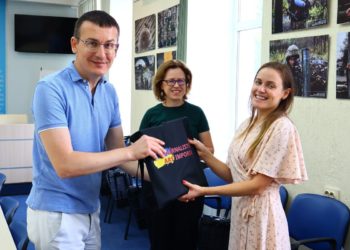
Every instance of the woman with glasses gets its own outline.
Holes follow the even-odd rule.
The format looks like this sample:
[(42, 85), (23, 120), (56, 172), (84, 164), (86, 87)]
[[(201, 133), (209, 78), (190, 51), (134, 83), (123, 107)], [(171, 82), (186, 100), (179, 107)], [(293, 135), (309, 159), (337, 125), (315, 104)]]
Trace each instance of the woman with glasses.
[[(183, 62), (176, 60), (171, 60), (160, 65), (153, 80), (153, 89), (155, 97), (161, 102), (147, 111), (144, 116), (141, 122), (140, 129), (143, 129), (159, 125), (163, 122), (183, 117), (188, 117), (190, 131), (193, 137), (199, 139), (213, 154), (214, 150), (207, 120), (205, 115), (201, 108), (186, 101), (191, 88), (192, 80), (192, 73)], [(143, 193), (147, 206), (147, 217), (149, 233), (149, 237), (152, 250), (188, 250), (197, 250), (197, 236), (198, 222), (203, 210), (204, 199), (200, 198), (191, 203), (183, 203), (177, 200), (172, 202), (163, 209), (157, 209), (151, 185), (146, 182), (144, 186)]]

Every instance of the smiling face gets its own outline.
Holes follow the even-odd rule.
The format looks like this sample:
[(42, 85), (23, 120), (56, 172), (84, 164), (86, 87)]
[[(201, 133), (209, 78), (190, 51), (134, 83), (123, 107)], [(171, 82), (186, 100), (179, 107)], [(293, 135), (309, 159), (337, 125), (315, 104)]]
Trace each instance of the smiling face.
[(108, 53), (104, 47), (100, 46), (96, 51), (89, 49), (83, 41), (88, 41), (92, 40), (97, 42), (100, 44), (113, 43), (117, 44), (119, 35), (116, 27), (101, 27), (89, 21), (86, 21), (81, 24), (79, 35), (80, 38), (72, 37), (71, 42), (72, 50), (76, 55), (76, 59), (74, 63), (80, 75), (91, 83), (96, 83), (103, 75), (107, 73), (113, 62), (116, 55), (116, 50), (112, 53)]
[(251, 92), (251, 99), (252, 105), (257, 111), (260, 118), (265, 117), (270, 113), (277, 108), (281, 101), (287, 98), (291, 90), (290, 88), (284, 89), (283, 85), (283, 81), (280, 74), (277, 70), (271, 68), (265, 67), (260, 70), (257, 74), (252, 87)]
[(185, 74), (181, 68), (169, 68), (166, 73), (162, 83), (161, 88), (164, 92), (165, 96), (164, 104), (167, 106), (179, 106), (183, 104), (184, 102), (184, 96), (187, 94), (188, 88), (186, 83), (181, 85), (176, 81), (176, 83), (172, 86), (167, 83), (167, 81), (172, 80), (182, 80), (186, 79)]

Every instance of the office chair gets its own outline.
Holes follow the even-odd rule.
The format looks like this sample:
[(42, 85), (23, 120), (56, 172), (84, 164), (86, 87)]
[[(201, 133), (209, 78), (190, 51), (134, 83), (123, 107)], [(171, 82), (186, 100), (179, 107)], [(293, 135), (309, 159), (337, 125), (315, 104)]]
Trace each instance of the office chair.
[[(108, 201), (105, 215), (104, 220), (105, 223), (110, 223), (113, 210), (115, 202), (118, 207), (123, 207), (128, 205), (128, 199), (127, 192), (130, 185), (132, 181), (132, 177), (124, 171), (117, 167), (104, 171), (103, 177), (102, 181), (106, 181), (108, 190)], [(124, 142), (125, 146), (130, 146), (130, 136), (124, 136)]]
[(124, 239), (127, 240), (132, 217), (132, 214), (134, 214), (136, 221), (137, 224), (139, 229), (144, 229), (148, 227), (147, 222), (147, 209), (145, 206), (145, 199), (147, 199), (143, 197), (142, 190), (143, 181), (139, 178), (133, 177), (132, 180), (132, 184), (129, 186), (128, 191), (129, 209), (127, 222), (124, 234)]
[(0, 193), (1, 195), (1, 191), (4, 184), (6, 180), (6, 175), (2, 173), (0, 173)]
[(9, 226), (9, 227), (11, 234), (17, 249), (20, 250), (26, 250), (28, 246), (29, 240), (27, 232), (26, 225), (22, 222), (14, 221), (13, 220)]
[(288, 193), (287, 189), (283, 186), (281, 185), (279, 190), (282, 204), (283, 208), (286, 209), (286, 207), (288, 200)]
[[(216, 215), (219, 216), (222, 208), (225, 212), (225, 218), (227, 218), (229, 213), (231, 209), (231, 197), (227, 196), (212, 195), (208, 195), (204, 197), (204, 204), (211, 208), (216, 209)], [(219, 177), (209, 168), (209, 167), (204, 169), (204, 173), (206, 177), (208, 184), (208, 186), (216, 186), (225, 185), (228, 183), (225, 181)]]
[(105, 224), (106, 223), (110, 223), (113, 210), (115, 202), (118, 207), (124, 207), (128, 205), (128, 194), (127, 196), (128, 189), (131, 184), (132, 180), (132, 177), (128, 174), (122, 170), (118, 168), (114, 168), (116, 169), (109, 169), (106, 173), (106, 177), (108, 186), (110, 190), (110, 192), (107, 205), (106, 212), (104, 219)]
[[(230, 222), (229, 213), (231, 209), (231, 196), (213, 195), (205, 195), (204, 198), (204, 204), (211, 208), (216, 209), (216, 216), (214, 216), (203, 214), (202, 215), (199, 222), (198, 235), (198, 249), (201, 250), (213, 250), (211, 249), (219, 250), (228, 248), (230, 227)], [(222, 179), (215, 174), (210, 168), (205, 168), (204, 171), (208, 184), (208, 186), (220, 186), (228, 183)], [(220, 213), (223, 208), (225, 212), (224, 216), (220, 216)]]
[(291, 244), (292, 250), (297, 249), (302, 245), (315, 250), (330, 250), (328, 249), (340, 250), (345, 240), (350, 220), (350, 209), (343, 203), (335, 199), (316, 194), (305, 194), (307, 193), (297, 195), (292, 202), (287, 214), (287, 218), (291, 240)]
[(19, 202), (15, 199), (10, 197), (3, 197), (0, 201), (1, 208), (3, 212), (8, 225), (10, 225), (11, 222), (16, 211), (19, 206)]

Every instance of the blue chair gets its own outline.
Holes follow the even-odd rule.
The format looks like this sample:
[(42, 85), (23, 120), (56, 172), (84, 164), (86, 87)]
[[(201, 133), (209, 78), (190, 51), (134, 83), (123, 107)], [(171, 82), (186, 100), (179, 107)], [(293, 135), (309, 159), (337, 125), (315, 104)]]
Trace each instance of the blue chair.
[(2, 173), (0, 173), (0, 193), (1, 195), (1, 191), (4, 183), (5, 183), (6, 179), (6, 175)]
[(345, 204), (338, 200), (317, 194), (299, 194), (293, 200), (287, 214), (288, 223), (292, 249), (298, 249), (300, 245), (316, 250), (330, 250), (328, 249), (340, 250), (343, 246), (349, 225), (350, 219), (350, 210)]
[(15, 199), (10, 197), (3, 197), (0, 201), (0, 205), (6, 220), (8, 225), (10, 225), (11, 222), (14, 215), (16, 211), (19, 206), (19, 202)]
[[(225, 213), (225, 217), (228, 217), (228, 213), (230, 212), (231, 208), (231, 199), (233, 199), (229, 196), (209, 195), (208, 195), (204, 197), (204, 204), (212, 208), (217, 210), (217, 216), (221, 215), (220, 214), (221, 209), (224, 209)], [(228, 183), (222, 179), (215, 174), (210, 168), (205, 168), (204, 171), (208, 184), (208, 186), (218, 186), (225, 185)]]
[(16, 246), (17, 250), (27, 250), (29, 240), (27, 232), (26, 226), (27, 225), (22, 222), (14, 221), (13, 220), (9, 226), (10, 231)]
[(288, 193), (287, 189), (283, 186), (282, 187), (281, 185), (279, 190), (282, 204), (283, 208), (286, 209), (286, 207), (288, 200)]

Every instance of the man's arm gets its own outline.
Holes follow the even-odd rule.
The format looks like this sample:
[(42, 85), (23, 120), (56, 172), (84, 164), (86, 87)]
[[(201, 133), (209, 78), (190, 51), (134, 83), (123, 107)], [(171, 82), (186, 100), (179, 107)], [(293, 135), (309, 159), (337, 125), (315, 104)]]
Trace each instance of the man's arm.
[[(165, 144), (161, 140), (147, 136), (143, 136), (136, 142), (132, 146), (120, 148), (116, 148), (103, 152), (86, 152), (74, 151), (72, 145), (69, 130), (66, 128), (57, 128), (46, 130), (40, 133), (40, 137), (46, 151), (50, 160), (58, 175), (62, 178), (66, 178), (84, 175), (102, 171), (109, 168), (120, 165), (128, 161), (133, 161), (150, 156), (156, 159), (158, 155), (164, 158), (165, 149), (161, 146)], [(110, 130), (106, 140), (108, 147), (114, 147), (123, 146), (123, 135), (121, 127)], [(113, 138), (121, 136), (116, 142), (113, 142)]]
[[(117, 127), (109, 130), (109, 131), (106, 138), (106, 145), (107, 149), (112, 149), (125, 147), (124, 138), (122, 127)], [(119, 166), (122, 169), (132, 176), (136, 176), (137, 174), (140, 179), (140, 171), (137, 171), (138, 163), (138, 161), (128, 161), (130, 162), (126, 162)], [(149, 177), (146, 167), (144, 170), (144, 178), (149, 181)]]

